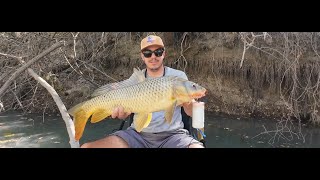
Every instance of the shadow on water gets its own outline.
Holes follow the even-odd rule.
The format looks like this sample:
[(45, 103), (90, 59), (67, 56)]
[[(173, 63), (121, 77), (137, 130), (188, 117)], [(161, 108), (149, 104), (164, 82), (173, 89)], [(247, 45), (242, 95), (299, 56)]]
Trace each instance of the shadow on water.
[[(205, 119), (205, 131), (207, 147), (210, 148), (272, 148), (276, 147), (291, 148), (320, 148), (320, 128), (302, 126), (300, 131), (299, 126), (288, 123), (285, 129), (279, 130), (282, 126), (278, 121), (267, 119), (243, 119), (207, 113)], [(16, 112), (4, 113), (0, 114), (0, 148), (70, 148), (69, 139), (65, 123), (60, 116), (55, 116), (34, 114), (22, 115)], [(98, 139), (104, 137), (119, 128), (121, 121), (113, 119), (109, 119), (93, 124), (88, 122), (83, 135), (80, 141), (80, 144)]]

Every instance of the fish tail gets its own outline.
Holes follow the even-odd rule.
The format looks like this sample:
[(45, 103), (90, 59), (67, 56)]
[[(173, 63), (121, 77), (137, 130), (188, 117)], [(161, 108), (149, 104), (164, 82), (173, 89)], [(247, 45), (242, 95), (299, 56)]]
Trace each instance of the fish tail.
[(74, 122), (75, 128), (75, 138), (77, 141), (82, 137), (84, 130), (86, 124), (90, 116), (90, 114), (86, 113), (87, 112), (82, 109), (80, 110), (79, 111), (75, 113), (75, 118)]
[(75, 135), (75, 140), (77, 140), (77, 141), (82, 137), (84, 130), (86, 124), (88, 120), (91, 115), (91, 114), (83, 109), (82, 104), (84, 103), (81, 103), (68, 110), (68, 113), (72, 115), (74, 117)]
[(74, 117), (76, 112), (78, 112), (81, 107), (83, 106), (84, 102), (83, 102), (81, 103), (80, 103), (74, 106), (68, 110), (68, 113)]

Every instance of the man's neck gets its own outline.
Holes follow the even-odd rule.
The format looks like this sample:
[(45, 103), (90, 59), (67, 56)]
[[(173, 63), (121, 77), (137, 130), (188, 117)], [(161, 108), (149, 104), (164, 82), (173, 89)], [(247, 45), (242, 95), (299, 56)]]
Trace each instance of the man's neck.
[(162, 77), (164, 73), (164, 66), (162, 66), (158, 69), (151, 69), (147, 68), (147, 75), (150, 77)]

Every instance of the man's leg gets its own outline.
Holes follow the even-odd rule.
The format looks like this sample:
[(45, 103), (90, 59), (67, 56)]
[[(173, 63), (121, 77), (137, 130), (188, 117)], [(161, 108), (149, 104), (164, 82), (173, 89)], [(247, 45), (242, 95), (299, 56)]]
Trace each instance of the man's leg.
[(190, 144), (189, 147), (190, 148), (204, 148), (204, 146), (197, 143), (192, 143), (194, 144)]
[(117, 131), (102, 139), (95, 141), (83, 144), (81, 147), (86, 148), (86, 147), (97, 148), (130, 148), (128, 147), (135, 148), (140, 148), (149, 147), (149, 143), (142, 137), (140, 133), (137, 133), (134, 129), (129, 127), (129, 128), (125, 130), (121, 130)]
[(111, 135), (111, 136), (106, 137), (102, 139), (97, 140), (92, 142), (89, 142), (82, 145), (81, 148), (127, 148), (129, 147), (126, 141), (125, 141), (121, 138), (115, 135)]
[(203, 144), (204, 143), (200, 142), (190, 135), (188, 131), (185, 129), (181, 129), (166, 135), (167, 137), (164, 143), (163, 143), (158, 147), (169, 148), (204, 148)]

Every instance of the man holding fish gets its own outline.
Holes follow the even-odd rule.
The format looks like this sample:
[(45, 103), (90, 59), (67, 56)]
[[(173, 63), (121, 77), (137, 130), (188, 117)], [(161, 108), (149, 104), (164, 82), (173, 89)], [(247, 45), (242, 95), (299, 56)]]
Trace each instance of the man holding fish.
[[(135, 70), (132, 76), (128, 79), (118, 83), (114, 83), (103, 86), (97, 89), (92, 96), (96, 98), (91, 104), (96, 104), (94, 108), (88, 105), (79, 105), (69, 110), (69, 113), (75, 117), (76, 139), (79, 139), (82, 135), (86, 121), (92, 114), (91, 122), (97, 122), (110, 115), (114, 118), (124, 119), (134, 112), (134, 120), (130, 127), (124, 130), (120, 130), (113, 133), (104, 138), (91, 142), (87, 142), (80, 147), (85, 148), (204, 148), (203, 144), (190, 135), (188, 130), (184, 129), (181, 112), (181, 107), (183, 107), (186, 114), (192, 117), (192, 103), (198, 103), (194, 100), (205, 96), (206, 89), (193, 82), (189, 81), (185, 73), (179, 70), (164, 66), (163, 61), (166, 55), (165, 48), (162, 39), (158, 36), (150, 35), (141, 40), (141, 57), (147, 68), (142, 70)], [(126, 94), (124, 98), (114, 99), (118, 95)], [(102, 109), (108, 106), (112, 107), (110, 111)], [(105, 105), (107, 99), (113, 102)], [(100, 102), (98, 98), (104, 98), (104, 100)], [(107, 94), (112, 92), (112, 96)]]

